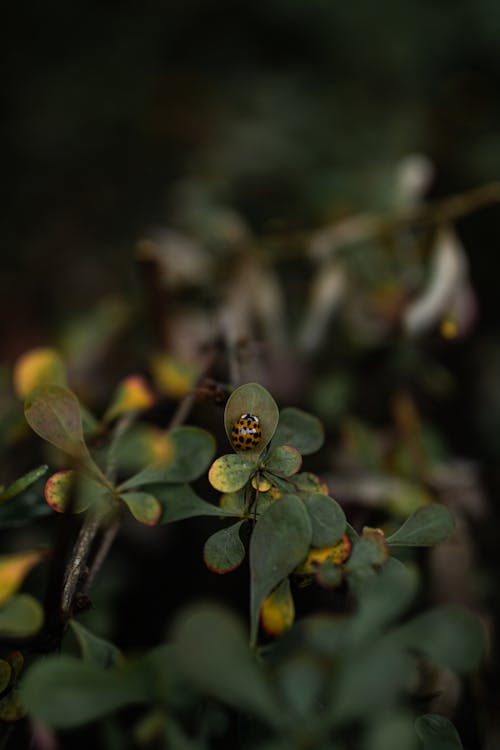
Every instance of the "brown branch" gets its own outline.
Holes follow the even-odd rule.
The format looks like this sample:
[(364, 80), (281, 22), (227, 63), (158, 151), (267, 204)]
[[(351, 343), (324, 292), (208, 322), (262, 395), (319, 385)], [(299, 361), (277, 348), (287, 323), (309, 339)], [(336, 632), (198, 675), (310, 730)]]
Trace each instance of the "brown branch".
[(66, 619), (71, 616), (74, 599), (93, 543), (99, 530), (99, 519), (93, 514), (88, 514), (85, 519), (80, 530), (76, 543), (73, 549), (72, 555), (67, 567), (62, 591), (61, 608), (63, 618)]

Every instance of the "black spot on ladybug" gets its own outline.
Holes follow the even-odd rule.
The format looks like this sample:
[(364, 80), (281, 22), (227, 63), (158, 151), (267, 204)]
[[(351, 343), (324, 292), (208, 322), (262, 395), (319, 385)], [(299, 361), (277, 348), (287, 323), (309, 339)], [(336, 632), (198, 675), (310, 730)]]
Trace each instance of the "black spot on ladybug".
[(243, 414), (234, 424), (231, 431), (231, 439), (235, 447), (241, 450), (249, 450), (254, 448), (261, 442), (262, 430), (259, 418), (251, 414)]

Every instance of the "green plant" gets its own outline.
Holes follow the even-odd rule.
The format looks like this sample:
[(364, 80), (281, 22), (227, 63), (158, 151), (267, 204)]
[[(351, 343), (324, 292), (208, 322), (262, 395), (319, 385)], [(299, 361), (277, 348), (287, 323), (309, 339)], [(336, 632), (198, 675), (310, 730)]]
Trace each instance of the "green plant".
[[(45, 482), (47, 504), (65, 516), (77, 511), (85, 516), (59, 582), (58, 598), (45, 600), (45, 624), (32, 615), (30, 629), (23, 631), (26, 615), (20, 608), (23, 602), (42, 612), (35, 599), (15, 593), (27, 572), (46, 553), (26, 552), (2, 563), (4, 600), (0, 620), (10, 617), (10, 634), (31, 636), (31, 649), (50, 650), (63, 645), (63, 651), (32, 663), (18, 690), (21, 661), (12, 655), (0, 661), (5, 695), (0, 704), (0, 718), (11, 720), (25, 713), (54, 729), (69, 729), (107, 718), (128, 706), (142, 706), (143, 716), (134, 720), (134, 745), (173, 748), (207, 748), (229, 739), (234, 717), (238, 717), (238, 743), (247, 748), (398, 748), (402, 750), (462, 747), (457, 733), (442, 717), (418, 716), (410, 703), (419, 690), (419, 668), (429, 660), (462, 674), (476, 668), (482, 655), (482, 634), (476, 618), (459, 608), (441, 607), (409, 617), (419, 589), (419, 576), (392, 555), (400, 549), (437, 544), (453, 532), (453, 519), (444, 505), (424, 504), (387, 537), (382, 529), (365, 527), (358, 534), (319, 477), (302, 469), (302, 457), (320, 450), (324, 437), (320, 421), (297, 407), (280, 411), (271, 395), (260, 384), (250, 383), (233, 390), (225, 406), (224, 424), (233, 452), (211, 462), (207, 479), (220, 494), (218, 504), (201, 498), (189, 485), (206, 471), (216, 449), (211, 435), (198, 427), (180, 426), (161, 432), (136, 422), (138, 415), (154, 403), (154, 396), (136, 375), (122, 383), (100, 423), (84, 409), (66, 385), (43, 382), (35, 366), (25, 404), (26, 419), (34, 431), (72, 461), (72, 468), (59, 470)], [(202, 554), (209, 569), (222, 575), (236, 569), (249, 552), (249, 633), (238, 618), (221, 606), (197, 604), (178, 616), (169, 641), (136, 658), (123, 656), (114, 645), (92, 634), (77, 619), (127, 509), (137, 521), (150, 526), (204, 515), (233, 521), (208, 537)], [(342, 598), (342, 613), (311, 614), (295, 623), (295, 599), (313, 581)], [(152, 460), (130, 476), (130, 435), (135, 429), (134, 452), (140, 443)], [(44, 465), (8, 488), (1, 497), (8, 500), (46, 472)], [(126, 744), (126, 719), (117, 731)], [(237, 438), (252, 429), (248, 445)]]

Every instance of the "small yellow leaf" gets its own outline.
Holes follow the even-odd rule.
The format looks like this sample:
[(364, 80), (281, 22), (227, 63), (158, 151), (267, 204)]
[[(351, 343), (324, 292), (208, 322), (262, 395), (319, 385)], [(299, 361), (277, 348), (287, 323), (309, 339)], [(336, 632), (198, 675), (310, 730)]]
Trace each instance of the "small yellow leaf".
[(13, 377), (13, 383), (16, 394), (21, 398), (25, 398), (37, 387), (43, 385), (53, 385), (66, 386), (66, 377), (65, 366), (57, 351), (48, 347), (39, 347), (26, 352), (19, 357), (14, 366)]
[(70, 494), (73, 490), (76, 474), (75, 470), (65, 470), (56, 473), (49, 478), (45, 485), (44, 495), (48, 505), (58, 512), (63, 513), (65, 510)]
[(295, 609), (288, 578), (287, 578), (265, 599), (261, 607), (261, 622), (264, 629), (269, 635), (277, 636), (292, 626), (295, 618)]
[(158, 354), (153, 358), (151, 366), (154, 379), (159, 389), (168, 396), (175, 399), (179, 399), (185, 396), (194, 386), (199, 373), (197, 368), (191, 363), (177, 359), (165, 354)]
[(144, 378), (139, 375), (131, 375), (123, 380), (118, 386), (107, 411), (104, 418), (105, 421), (109, 421), (128, 412), (149, 409), (155, 402), (155, 398), (154, 394)]
[(259, 492), (266, 492), (270, 490), (272, 486), (271, 481), (267, 477), (260, 475), (255, 475), (251, 481), (252, 486), (255, 490), (259, 489)]
[(24, 579), (32, 567), (38, 563), (47, 553), (43, 550), (38, 550), (21, 553), (0, 556), (0, 606), (3, 606), (20, 587)]
[(351, 542), (347, 534), (344, 534), (338, 543), (322, 548), (312, 548), (306, 559), (297, 570), (296, 572), (300, 574), (308, 574), (315, 573), (322, 564), (328, 561), (340, 566), (349, 557), (351, 549)]

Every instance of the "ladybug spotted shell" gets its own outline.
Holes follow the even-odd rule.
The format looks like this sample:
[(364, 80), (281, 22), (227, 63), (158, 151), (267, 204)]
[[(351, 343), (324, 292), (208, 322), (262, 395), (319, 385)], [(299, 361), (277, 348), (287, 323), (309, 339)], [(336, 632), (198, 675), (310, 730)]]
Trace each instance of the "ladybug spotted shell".
[(261, 440), (262, 430), (259, 418), (249, 413), (241, 414), (239, 419), (234, 424), (231, 431), (231, 439), (235, 449), (242, 451), (251, 450), (258, 446)]

